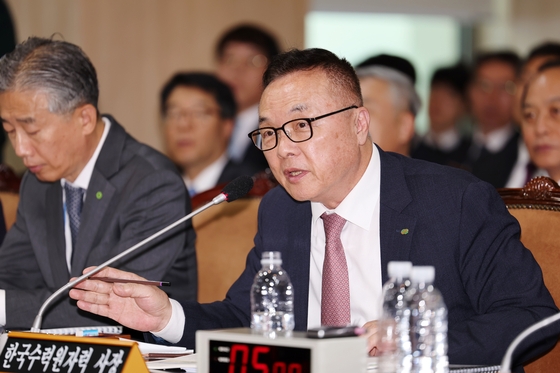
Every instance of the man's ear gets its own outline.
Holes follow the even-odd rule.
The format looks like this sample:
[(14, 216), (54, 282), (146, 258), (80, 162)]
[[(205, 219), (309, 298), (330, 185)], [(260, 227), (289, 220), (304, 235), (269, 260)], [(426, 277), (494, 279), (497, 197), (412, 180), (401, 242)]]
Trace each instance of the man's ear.
[(231, 138), (233, 132), (234, 126), (234, 120), (232, 119), (223, 119), (223, 130), (228, 140)]
[(398, 136), (400, 144), (408, 149), (413, 138), (415, 133), (415, 116), (409, 111), (404, 111), (399, 114), (399, 131)]
[(85, 104), (75, 109), (73, 116), (77, 120), (78, 120), (80, 124), (82, 129), (82, 133), (85, 135), (89, 135), (95, 130), (98, 118), (98, 114), (96, 109), (93, 105), (89, 104)]
[(364, 107), (360, 107), (356, 110), (358, 111), (355, 122), (357, 136), (359, 145), (363, 145), (368, 141), (369, 131), (370, 118), (368, 110)]

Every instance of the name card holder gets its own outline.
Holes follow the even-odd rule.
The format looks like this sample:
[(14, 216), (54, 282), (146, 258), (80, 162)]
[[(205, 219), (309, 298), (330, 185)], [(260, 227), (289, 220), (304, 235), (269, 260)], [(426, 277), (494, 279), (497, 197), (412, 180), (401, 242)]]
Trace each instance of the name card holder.
[(117, 339), (52, 335), (26, 332), (10, 332), (0, 336), (0, 372), (25, 372), (96, 373), (149, 373), (137, 343), (130, 341), (122, 341)]

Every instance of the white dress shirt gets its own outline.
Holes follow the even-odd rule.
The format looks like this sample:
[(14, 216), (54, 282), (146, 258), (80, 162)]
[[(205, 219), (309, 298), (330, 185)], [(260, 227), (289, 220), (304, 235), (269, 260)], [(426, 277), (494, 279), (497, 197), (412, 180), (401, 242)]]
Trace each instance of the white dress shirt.
[[(362, 326), (366, 322), (378, 319), (381, 308), (382, 287), (380, 241), (380, 159), (377, 147), (373, 145), (373, 153), (366, 171), (358, 183), (337, 208), (332, 211), (348, 220), (341, 234), (341, 238), (346, 255), (349, 275), (351, 314), (351, 324)], [(320, 215), (327, 210), (321, 203), (312, 203), (312, 219), (308, 324), (308, 329), (320, 325), (320, 309), (322, 278), (322, 266), (324, 258), (325, 244), (325, 233)], [(185, 322), (185, 314), (180, 304), (172, 299), (172, 316), (167, 326), (161, 331), (153, 334), (172, 343), (176, 343), (182, 338)]]
[(473, 142), (481, 147), (484, 146), (489, 152), (493, 153), (497, 153), (502, 150), (510, 139), (513, 134), (515, 130), (512, 124), (502, 127), (484, 135), (480, 130), (476, 129), (473, 134)]
[(247, 135), (252, 131), (258, 128), (259, 121), (258, 104), (255, 104), (238, 114), (235, 119), (235, 124), (228, 148), (228, 154), (229, 158), (240, 163), (242, 161), (248, 147), (252, 145), (252, 141)]
[(191, 197), (199, 193), (210, 189), (216, 186), (221, 175), (228, 162), (228, 157), (226, 151), (218, 159), (208, 166), (203, 170), (192, 180), (185, 175), (184, 174), (183, 179)]
[(363, 326), (366, 322), (378, 319), (381, 307), (382, 285), (380, 243), (380, 162), (378, 148), (373, 145), (373, 153), (366, 171), (358, 183), (339, 205), (333, 210), (329, 210), (319, 202), (311, 202), (312, 215), (310, 269), (310, 278), (308, 308), (308, 328), (313, 328), (321, 325), (321, 299), (323, 263), (325, 254), (325, 234), (323, 221), (320, 217), (324, 212), (331, 213), (336, 213), (347, 221), (341, 233), (341, 240), (345, 252), (349, 277), (351, 320), (352, 325)]
[(429, 130), (425, 135), (423, 139), (424, 142), (432, 147), (440, 150), (446, 152), (450, 152), (456, 148), (460, 144), (461, 137), (458, 130), (454, 127), (437, 134)]
[[(522, 137), (520, 137), (518, 145), (518, 154), (516, 162), (511, 172), (508, 180), (505, 186), (507, 188), (524, 188), (527, 176), (527, 166), (531, 160), (530, 161), (530, 156)], [(533, 178), (539, 176), (548, 176), (547, 171), (542, 169), (538, 169), (530, 176)]]
[[(66, 255), (67, 265), (70, 272), (71, 265), (72, 245), (71, 234), (68, 215), (65, 206), (66, 197), (65, 196), (64, 186), (66, 182), (75, 187), (80, 187), (85, 189), (84, 198), (84, 202), (87, 193), (87, 189), (94, 169), (95, 164), (108, 133), (111, 125), (111, 122), (106, 118), (102, 118), (104, 124), (104, 128), (102, 136), (91, 158), (72, 184), (64, 179), (60, 179), (63, 193), (64, 215), (65, 233)], [(0, 326), (4, 326), (6, 323), (6, 313), (5, 290), (0, 289)]]

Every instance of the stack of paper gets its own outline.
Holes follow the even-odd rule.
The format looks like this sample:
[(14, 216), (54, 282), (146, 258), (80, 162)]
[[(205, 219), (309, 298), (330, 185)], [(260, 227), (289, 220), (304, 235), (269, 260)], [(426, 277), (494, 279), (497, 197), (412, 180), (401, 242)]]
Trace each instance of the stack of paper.
[(193, 373), (197, 373), (197, 355), (195, 354), (188, 355), (179, 357), (156, 361), (151, 361), (145, 362), (150, 372), (164, 372), (165, 369), (181, 369), (187, 372)]
[[(143, 356), (148, 357), (152, 354), (171, 355), (178, 355), (193, 354), (194, 350), (190, 350), (184, 347), (163, 345), (161, 344), (155, 344), (135, 341), (133, 341), (137, 343), (141, 353)], [(120, 340), (129, 341), (130, 339), (119, 338)]]

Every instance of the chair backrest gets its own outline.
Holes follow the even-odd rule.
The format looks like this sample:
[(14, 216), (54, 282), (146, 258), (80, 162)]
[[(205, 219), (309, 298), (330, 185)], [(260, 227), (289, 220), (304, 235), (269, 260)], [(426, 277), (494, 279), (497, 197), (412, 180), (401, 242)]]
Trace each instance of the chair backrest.
[[(253, 176), (254, 185), (247, 196), (231, 203), (224, 203), (206, 210), (193, 218), (193, 225), (197, 235), (196, 245), (198, 268), (198, 301), (204, 303), (211, 302), (224, 299), (228, 289), (241, 274), (245, 267), (246, 257), (253, 246), (253, 240), (257, 230), (257, 222), (258, 208), (263, 195), (278, 184), (268, 170)], [(195, 195), (192, 200), (193, 210), (210, 201), (221, 192), (225, 184), (221, 184), (208, 191)]]
[(253, 239), (257, 231), (257, 215), (261, 198), (243, 198), (231, 203), (225, 203), (206, 210), (193, 218), (193, 225), (197, 235), (196, 245), (198, 268), (198, 302), (206, 303), (224, 299), (228, 289), (241, 274), (245, 266), (246, 257), (253, 245)]
[(6, 230), (9, 230), (16, 220), (18, 203), (19, 203), (19, 194), (11, 192), (0, 191), (0, 200), (2, 204), (2, 208), (6, 225)]
[[(553, 297), (556, 304), (560, 306), (560, 272), (558, 268), (560, 264), (560, 242), (558, 232), (560, 228), (560, 187), (552, 179), (545, 177), (539, 177), (530, 181), (524, 188), (514, 189), (502, 189), (498, 190), (510, 212), (518, 221), (521, 227), (521, 241), (530, 250), (542, 269), (545, 284)], [(560, 365), (560, 342), (553, 349), (525, 366), (525, 372), (529, 373), (548, 372), (556, 371)]]
[(0, 201), (2, 204), (4, 219), (6, 226), (6, 230), (9, 230), (16, 220), (17, 212), (17, 208), (19, 201), (19, 189), (21, 180), (10, 167), (5, 164), (0, 164)]

